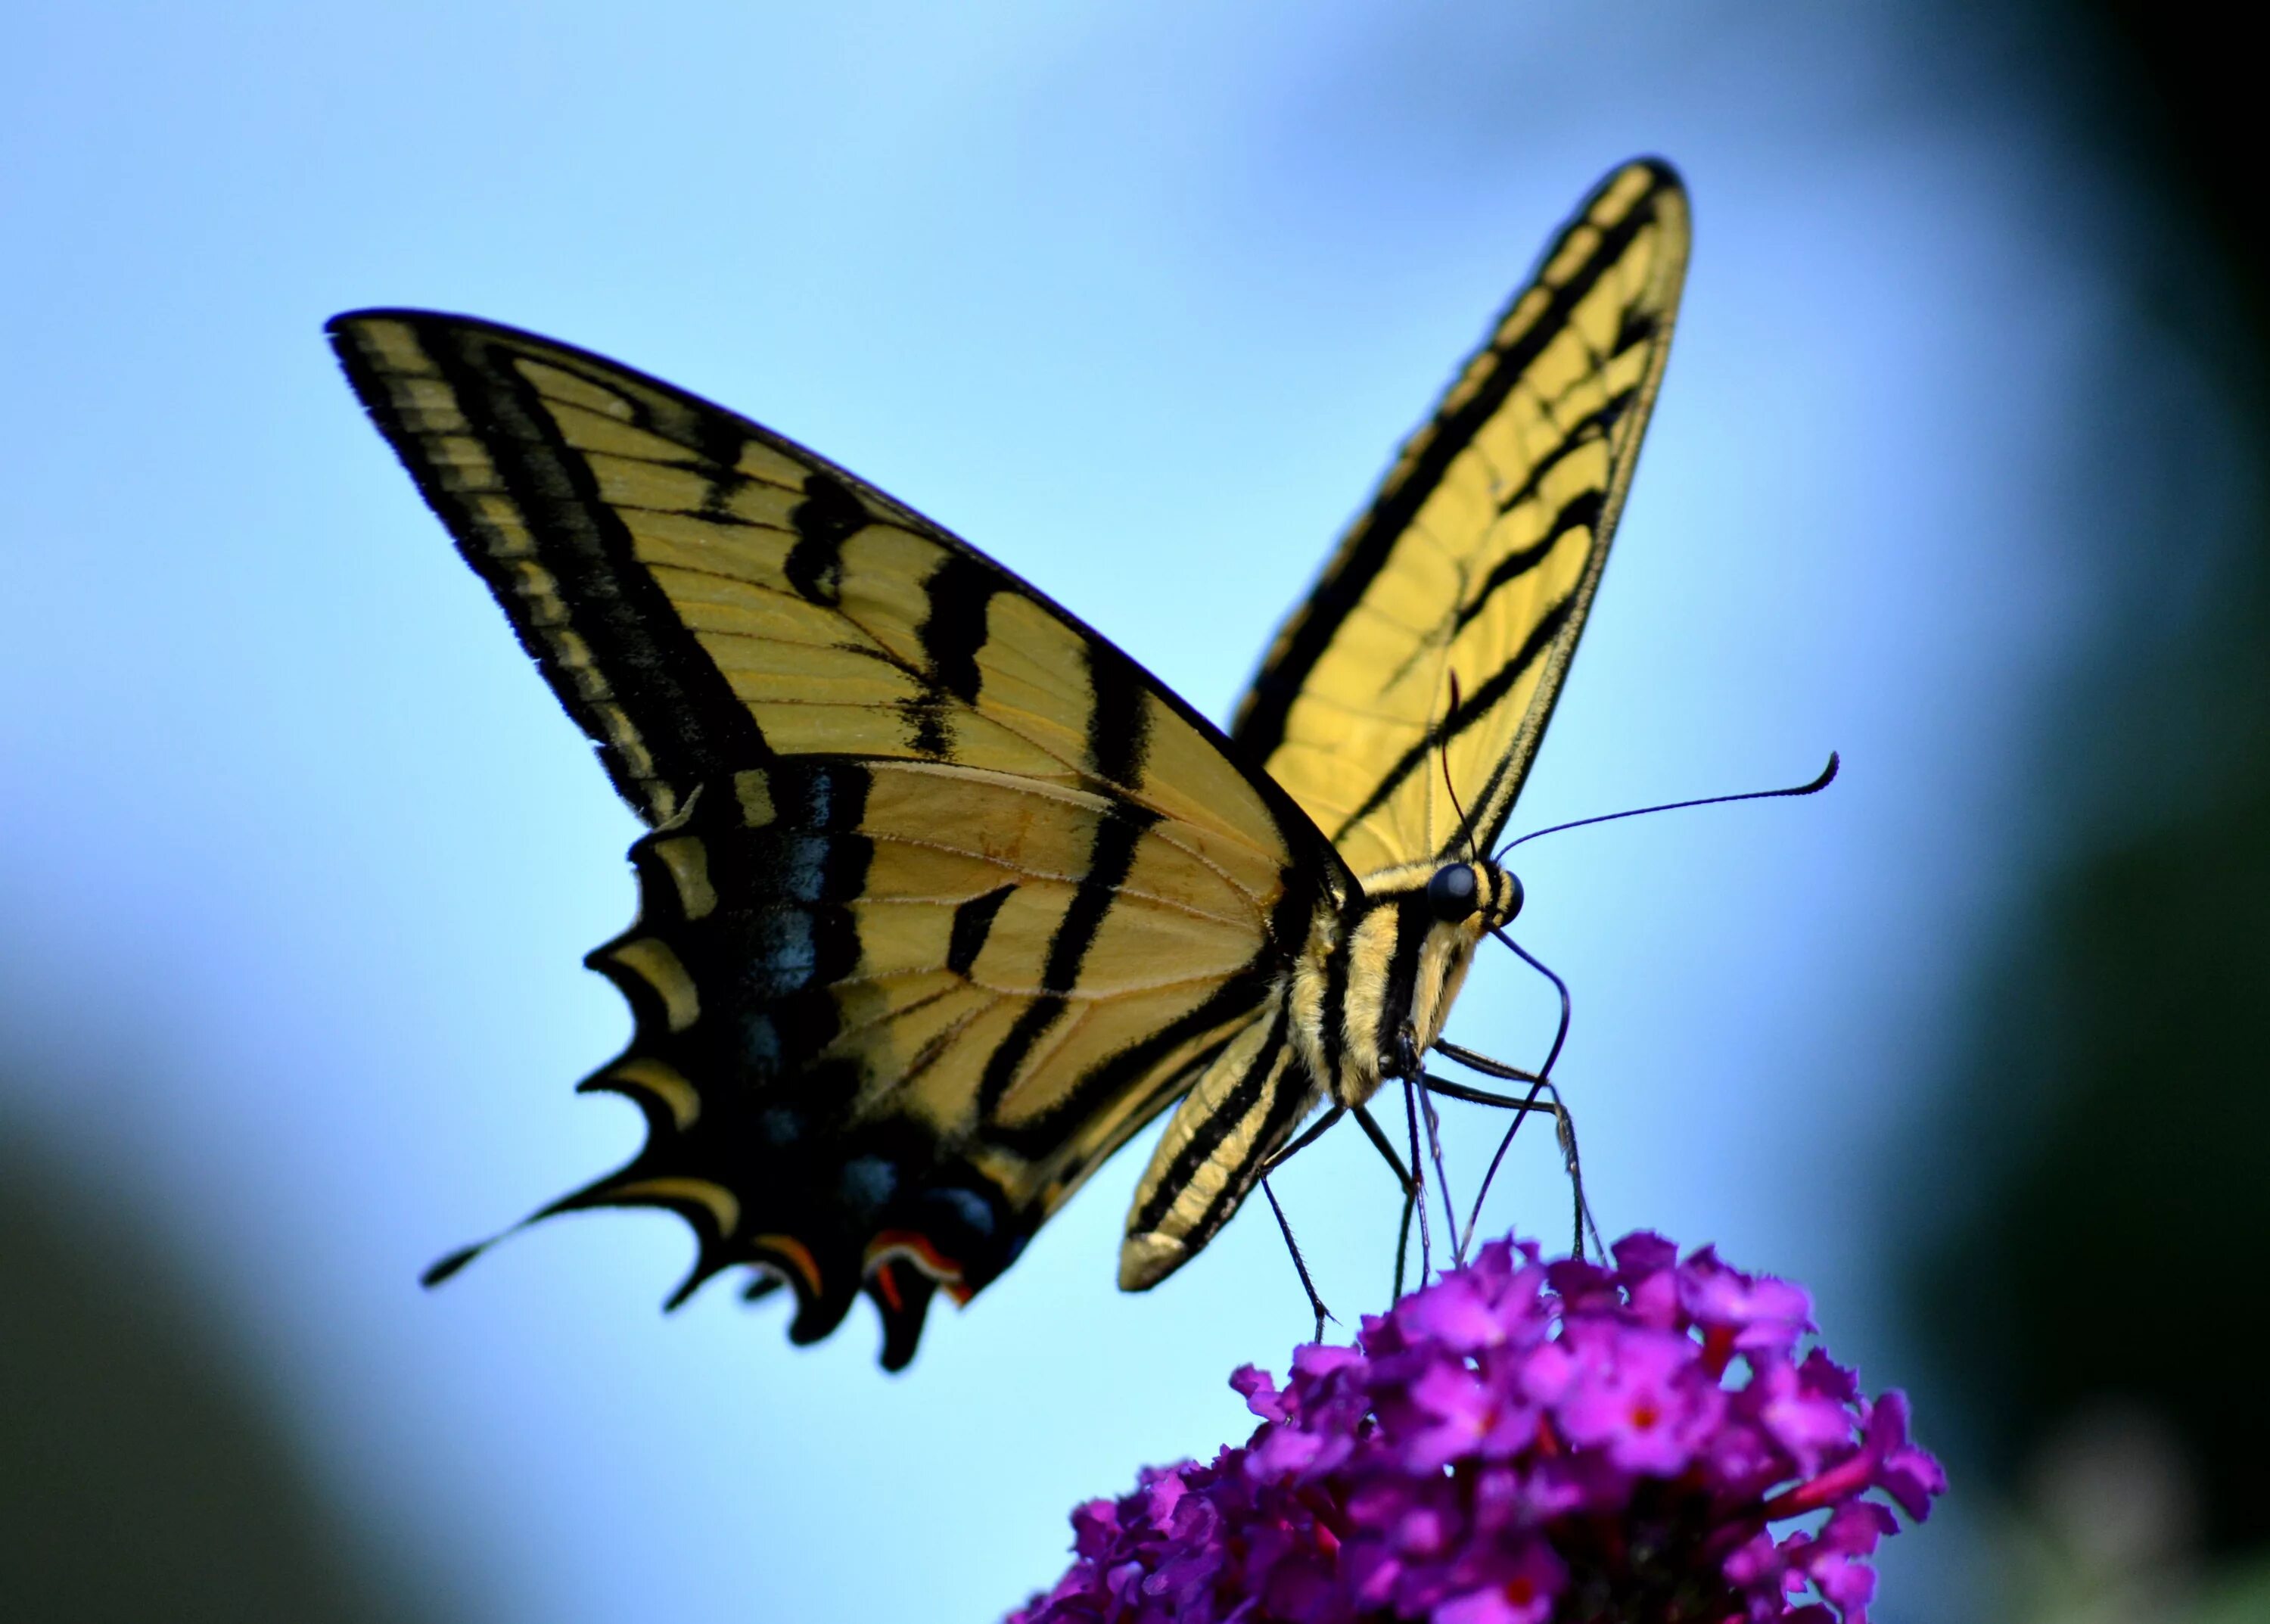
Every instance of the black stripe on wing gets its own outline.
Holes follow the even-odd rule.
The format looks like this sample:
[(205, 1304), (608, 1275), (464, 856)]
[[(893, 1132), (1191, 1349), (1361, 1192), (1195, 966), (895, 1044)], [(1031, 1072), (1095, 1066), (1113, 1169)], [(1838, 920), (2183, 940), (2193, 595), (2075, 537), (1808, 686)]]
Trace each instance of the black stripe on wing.
[(953, 717), (958, 708), (975, 706), (983, 680), (977, 657), (989, 642), (988, 607), (993, 597), (1011, 585), (999, 568), (965, 553), (950, 551), (923, 583), (929, 610), (916, 634), (928, 666), (923, 690), (905, 705), (912, 750), (929, 760), (950, 760), (953, 750)]
[(976, 1102), (981, 1116), (990, 1119), (997, 1116), (1001, 1101), (1035, 1045), (1064, 1013), (1067, 997), (1078, 985), (1079, 968), (1133, 863), (1137, 843), (1145, 830), (1159, 820), (1149, 810), (1122, 802), (1099, 821), (1088, 865), (1052, 936), (1042, 975), (1042, 993), (1025, 1009), (988, 1060)]
[[(608, 408), (627, 424), (684, 449), (671, 466), (708, 482), (696, 515), (731, 527), (732, 494), (754, 480), (734, 466), (752, 447), (787, 459), (803, 471), (804, 495), (787, 515), (796, 538), (781, 567), (790, 588), (817, 606), (840, 606), (846, 543), (869, 523), (891, 524), (936, 544), (948, 557), (920, 583), (930, 610), (917, 634), (920, 661), (899, 666), (922, 686), (901, 708), (905, 747), (917, 758), (953, 760), (954, 711), (979, 693), (993, 606), (1013, 597), (1078, 634), (1094, 691), (1079, 768), (1139, 797), (1144, 795), (1154, 743), (1146, 700), (1156, 701), (1234, 765), (1239, 758), (1228, 738), (1167, 686), (1055, 600), (927, 518), (810, 449), (676, 386), (588, 351), (495, 323), (434, 312), (381, 308), (335, 316), (326, 328), (354, 389), (474, 567), (490, 586), (570, 715), (598, 745), (612, 778), (651, 823), (666, 819), (691, 786), (794, 751), (769, 748), (757, 723), (632, 551), (626, 523), (603, 500), (587, 457), (565, 440), (516, 360), (559, 371), (612, 397)], [(493, 530), (476, 495), (452, 480), (450, 438), (475, 440), (498, 463), (511, 504), (523, 510), (538, 551)], [(1348, 879), (1302, 809), (1265, 772), (1243, 771), (1287, 845)], [(531, 609), (513, 547), (558, 577), (557, 602)], [(426, 420), (441, 391), (465, 425), (445, 427)], [(407, 333), (422, 354), (410, 359), (385, 351), (389, 329)], [(590, 652), (587, 662), (563, 654), (557, 632), (565, 628)], [(643, 750), (660, 784), (642, 783), (634, 756)]]
[[(1495, 414), (1602, 277), (1618, 264), (1636, 237), (1655, 222), (1654, 199), (1681, 185), (1669, 166), (1650, 161), (1651, 187), (1608, 228), (1578, 270), (1553, 288), (1548, 308), (1509, 348), (1492, 356), (1490, 374), (1481, 388), (1434, 420), (1421, 451), (1357, 522), (1335, 564), (1314, 590), (1282, 649), (1256, 677), (1231, 730), (1243, 760), (1258, 766), (1282, 744), (1291, 708), (1346, 620), (1385, 567), (1397, 543), (1465, 447)], [(1539, 264), (1550, 264), (1569, 232), (1585, 226), (1600, 193), (1594, 193), (1548, 248)], [(1534, 284), (1526, 282), (1492, 327), (1494, 334)], [(1569, 442), (1598, 431), (1588, 420), (1570, 426)], [(1643, 324), (1627, 324), (1630, 343), (1645, 342), (1650, 335)], [(1620, 332), (1619, 349), (1629, 347)]]
[[(857, 1053), (842, 1051), (842, 1012), (835, 989), (860, 962), (863, 947), (854, 907), (866, 892), (874, 842), (863, 831), (872, 775), (858, 760), (797, 756), (732, 782), (707, 785), (683, 819), (633, 846), (641, 893), (640, 922), (589, 958), (630, 1000), (636, 1026), (629, 1048), (586, 1085), (630, 1096), (647, 1116), (648, 1141), (629, 1164), (550, 1209), (657, 1205), (680, 1213), (695, 1232), (701, 1250), (672, 1306), (724, 1269), (752, 1264), (793, 1288), (797, 1309), (789, 1333), (800, 1345), (828, 1336), (863, 1293), (875, 1301), (884, 1324), (883, 1364), (895, 1369), (910, 1360), (939, 1273), (965, 1298), (1013, 1262), (1043, 1215), (1021, 1210), (955, 1146), (916, 1116), (864, 1109), (874, 1090), (905, 1079), (869, 1075)], [(951, 955), (975, 958), (1005, 894), (996, 891), (957, 909)], [(687, 1190), (723, 1191), (732, 1202), (731, 1227)]]
[[(993, 1142), (1027, 1159), (1039, 1159), (1072, 1137), (1079, 1126), (1187, 1043), (1251, 1018), (1285, 972), (1283, 960), (1272, 951), (1225, 982), (1201, 1005), (1130, 1045), (1086, 1075), (1050, 1108), (1021, 1123), (993, 1123), (988, 1134)], [(1131, 1109), (1124, 1130), (1092, 1153), (1086, 1165), (1090, 1168), (1116, 1149), (1186, 1088), (1192, 1077), (1218, 1054), (1228, 1037), (1208, 1046), (1176, 1075), (1160, 1079), (1154, 1094)]]
[[(1209, 1161), (1257, 1106), (1263, 1105), (1265, 1092), (1286, 1052), (1288, 1016), (1283, 1002), (1279, 1001), (1262, 1043), (1237, 1081), (1223, 1096), (1220, 1107), (1208, 1115), (1157, 1180), (1148, 1197), (1130, 1213), (1125, 1227), (1131, 1235), (1157, 1229), (1199, 1168)], [(1251, 1142), (1243, 1167), (1256, 1168), (1274, 1148), (1257, 1135)], [(1235, 1178), (1226, 1183), (1216, 1204), (1225, 1198), (1233, 1205), (1245, 1194), (1244, 1188)], [(1285, 1091), (1305, 1107), (1306, 1093), (1297, 1088)], [(1204, 1242), (1199, 1238), (1188, 1241), (1188, 1250), (1194, 1252)], [(1283, 1101), (1273, 1101), (1269, 1103), (1281, 1113)]]
[[(653, 820), (671, 812), (617, 740), (605, 706), (619, 706), (673, 803), (691, 784), (764, 761), (769, 753), (759, 727), (635, 553), (626, 523), (602, 496), (588, 459), (563, 439), (530, 383), (512, 363), (526, 351), (519, 336), (456, 319), (436, 319), (404, 312), (360, 312), (335, 318), (326, 329), (352, 387), (471, 567), (490, 587), (520, 640), (570, 716), (593, 740), (617, 790)], [(486, 454), (528, 531), (531, 551), (505, 551), (474, 493), (456, 482), (445, 441), (391, 386), (396, 379), (362, 344), (357, 328), (375, 319), (406, 326), (447, 384), (452, 404)], [(519, 576), (523, 560), (539, 565), (558, 583), (542, 619)], [(563, 626), (589, 649), (589, 667), (575, 664), (561, 638)]]
[[(1573, 593), (1558, 600), (1532, 629), (1519, 649), (1398, 759), (1381, 778), (1369, 797), (1344, 819), (1333, 837), (1338, 840), (1384, 805), (1413, 774), (1428, 768), (1443, 747), (1487, 716), (1562, 634), (1572, 612), (1575, 597)], [(1516, 764), (1509, 758), (1495, 763), (1481, 793), (1473, 797), (1477, 806), (1493, 805), (1502, 775)], [(1466, 834), (1460, 830), (1453, 851), (1466, 842)], [(1480, 832), (1484, 841), (1495, 834), (1493, 827)]]

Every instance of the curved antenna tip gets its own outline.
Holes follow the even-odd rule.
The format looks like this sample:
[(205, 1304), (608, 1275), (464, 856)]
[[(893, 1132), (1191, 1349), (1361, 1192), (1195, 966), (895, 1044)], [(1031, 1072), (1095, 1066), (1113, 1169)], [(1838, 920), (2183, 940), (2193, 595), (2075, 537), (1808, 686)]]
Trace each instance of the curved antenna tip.
[(1531, 832), (1508, 842), (1498, 855), (1500, 860), (1516, 847), (1541, 836), (1628, 818), (1702, 806), (1764, 799), (1809, 796), (1824, 789), (1837, 777), (1841, 766), (1841, 753), (1832, 750), (1825, 768), (1814, 779), (1800, 786), (1701, 797), (1657, 805), (1572, 820)]
[(443, 1256), (424, 1271), (419, 1279), (422, 1287), (431, 1289), (440, 1286), (456, 1275), (484, 1250), (489, 1243), (485, 1242), (462, 1247)]

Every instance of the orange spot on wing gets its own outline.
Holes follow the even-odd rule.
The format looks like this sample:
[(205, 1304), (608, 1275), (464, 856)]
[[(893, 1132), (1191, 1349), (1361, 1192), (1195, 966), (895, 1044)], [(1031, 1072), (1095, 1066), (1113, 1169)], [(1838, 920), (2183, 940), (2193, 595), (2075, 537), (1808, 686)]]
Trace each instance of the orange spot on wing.
[(782, 1234), (766, 1234), (753, 1237), (749, 1243), (752, 1250), (763, 1255), (767, 1262), (775, 1261), (783, 1264), (799, 1278), (811, 1296), (817, 1297), (822, 1294), (822, 1279), (817, 1262), (807, 1247), (793, 1236)]
[(879, 1232), (871, 1241), (864, 1253), (864, 1266), (871, 1273), (880, 1270), (892, 1258), (902, 1257), (964, 1303), (971, 1294), (961, 1283), (962, 1264), (941, 1253), (927, 1235), (916, 1231), (894, 1229)]
[(885, 1305), (892, 1312), (902, 1312), (905, 1306), (903, 1296), (897, 1280), (895, 1269), (892, 1261), (885, 1260), (871, 1271), (871, 1276)]

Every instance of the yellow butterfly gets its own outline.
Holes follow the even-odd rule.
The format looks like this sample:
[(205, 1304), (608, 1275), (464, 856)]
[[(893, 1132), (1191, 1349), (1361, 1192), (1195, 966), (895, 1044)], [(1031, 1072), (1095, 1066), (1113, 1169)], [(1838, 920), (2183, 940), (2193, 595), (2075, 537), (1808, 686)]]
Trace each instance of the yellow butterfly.
[(471, 319), (398, 309), (342, 315), (328, 329), (352, 385), (649, 831), (630, 850), (642, 898), (637, 923), (588, 957), (629, 999), (636, 1027), (627, 1051), (585, 1082), (641, 1105), (648, 1138), (629, 1165), (544, 1209), (662, 1206), (690, 1220), (701, 1256), (673, 1303), (730, 1265), (794, 1289), (796, 1342), (827, 1335), (864, 1288), (882, 1314), (886, 1367), (909, 1361), (936, 1287), (965, 1301), (1006, 1269), (1045, 1219), (1114, 1149), (1179, 1099), (1129, 1213), (1119, 1283), (1146, 1289), (1189, 1260), (1227, 1220), (1312, 1109), (1357, 1109), (1434, 1045), (1480, 936), (1519, 907), (1518, 886), (1487, 856), (1530, 768), (1597, 587), (1666, 357), (1689, 241), (1686, 196), (1667, 165), (1639, 160), (1610, 174), (1565, 226), (1272, 643), (1228, 736), (1067, 611), (924, 517), (781, 436), (649, 377), (569, 346)]

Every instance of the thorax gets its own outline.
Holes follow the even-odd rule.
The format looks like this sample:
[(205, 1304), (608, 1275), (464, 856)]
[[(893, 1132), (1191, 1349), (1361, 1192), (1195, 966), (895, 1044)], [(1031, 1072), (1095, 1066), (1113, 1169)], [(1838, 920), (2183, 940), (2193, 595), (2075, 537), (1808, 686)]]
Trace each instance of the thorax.
[(1365, 1103), (1384, 1081), (1411, 1072), (1441, 1030), (1481, 935), (1518, 908), (1518, 886), (1493, 864), (1450, 864), (1470, 871), (1472, 904), (1461, 918), (1437, 879), (1444, 866), (1429, 862), (1398, 866), (1362, 877), (1361, 890), (1335, 912), (1320, 912), (1294, 969), (1291, 990), (1292, 1028), (1300, 1057), (1321, 1087), (1342, 1106)]

